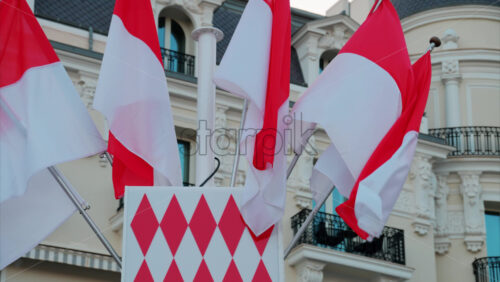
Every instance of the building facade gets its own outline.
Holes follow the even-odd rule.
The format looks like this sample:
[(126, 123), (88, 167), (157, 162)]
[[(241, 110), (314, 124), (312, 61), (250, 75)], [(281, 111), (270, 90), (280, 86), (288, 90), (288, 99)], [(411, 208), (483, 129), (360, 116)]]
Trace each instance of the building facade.
[[(427, 49), (429, 37), (436, 35), (442, 39), (443, 45), (432, 52), (433, 70), (431, 88), (414, 161), (410, 173), (381, 238), (369, 243), (361, 240), (334, 214), (334, 208), (344, 200), (334, 191), (285, 262), (285, 281), (458, 281), (500, 281), (500, 271), (500, 5), (498, 1), (474, 0), (420, 1), (392, 0), (400, 16), (412, 62)], [(225, 36), (217, 45), (217, 64), (221, 60), (247, 1), (240, 0), (152, 0), (162, 52), (181, 158), (184, 185), (193, 185), (195, 179), (197, 73), (197, 44), (191, 37), (191, 31), (202, 26), (214, 26), (222, 30)], [(30, 5), (66, 69), (103, 137), (107, 139), (107, 128), (103, 116), (91, 107), (114, 4), (113, 0), (75, 1), (51, 0), (29, 0)], [(0, 272), (0, 281), (119, 281), (120, 270), (81, 217), (75, 214), (36, 248)], [(290, 100), (295, 101), (319, 75), (364, 20), (374, 0), (341, 0), (329, 9), (325, 17), (292, 8), (292, 40)], [(60, 169), (91, 206), (89, 212), (115, 248), (120, 252), (122, 241), (123, 206), (113, 196), (110, 165), (104, 157), (94, 156), (61, 165)], [(287, 184), (287, 200), (282, 225), (284, 245), (288, 244), (314, 204), (309, 189), (309, 178), (318, 155), (329, 145), (329, 138), (320, 128), (311, 139), (312, 149), (302, 156)], [(215, 128), (235, 128), (239, 126), (243, 100), (217, 88)], [(235, 143), (234, 136), (224, 134), (225, 150), (216, 153), (221, 160), (221, 166), (215, 177), (216, 186), (229, 186)], [(241, 161), (236, 186), (243, 186), (245, 179), (246, 163)]]

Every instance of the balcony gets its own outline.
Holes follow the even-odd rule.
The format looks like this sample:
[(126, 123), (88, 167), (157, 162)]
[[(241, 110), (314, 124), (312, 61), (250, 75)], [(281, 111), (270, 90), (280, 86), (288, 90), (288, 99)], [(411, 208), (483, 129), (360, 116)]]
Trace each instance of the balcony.
[(477, 259), (473, 262), (473, 269), (475, 277), (475, 282), (495, 282), (500, 281), (500, 257), (485, 257)]
[(449, 128), (429, 129), (429, 135), (444, 139), (446, 140), (447, 144), (456, 148), (456, 150), (450, 153), (450, 156), (492, 156), (496, 157), (500, 156), (500, 127), (478, 126), (470, 126), (468, 127), (455, 127)]
[(165, 48), (161, 48), (161, 55), (163, 60), (163, 64), (166, 72), (170, 72), (183, 74), (189, 76), (194, 77), (195, 63), (195, 57), (191, 55), (186, 54)]
[[(358, 237), (343, 221), (339, 216), (322, 212), (318, 212), (313, 220), (299, 240), (299, 244), (303, 243), (336, 250), (382, 260), (399, 264), (405, 265), (404, 235), (404, 231), (399, 229), (389, 227), (385, 227), (380, 238), (376, 238), (372, 242), (368, 242)], [(311, 211), (308, 209), (304, 209), (291, 218), (291, 226), (295, 234), (296, 233)]]

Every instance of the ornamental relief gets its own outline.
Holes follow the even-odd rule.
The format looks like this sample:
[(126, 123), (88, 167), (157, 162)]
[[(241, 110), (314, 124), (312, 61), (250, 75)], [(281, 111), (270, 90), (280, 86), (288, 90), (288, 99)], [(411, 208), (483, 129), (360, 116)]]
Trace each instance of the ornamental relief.
[(447, 212), (448, 207), (447, 202), (449, 191), (450, 190), (447, 183), (448, 175), (446, 174), (442, 175), (437, 175), (437, 187), (435, 197), (435, 207), (436, 227), (436, 231), (437, 235), (443, 236), (448, 234), (448, 229), (447, 225), (448, 221), (448, 210)]
[(449, 235), (456, 235), (463, 236), (463, 235), (465, 231), (464, 227), (465, 223), (464, 216), (462, 211), (448, 211), (447, 216), (448, 220), (446, 228), (447, 228)]
[(442, 64), (442, 72), (444, 75), (448, 75), (459, 74), (459, 64), (458, 60), (449, 60), (447, 61), (443, 61)]
[(320, 38), (318, 45), (319, 47), (327, 50), (330, 49), (336, 49), (340, 50), (345, 44), (349, 38), (347, 34), (347, 27), (344, 25), (335, 25), (332, 29), (328, 30), (325, 35)]
[(481, 186), (479, 180), (480, 173), (459, 173), (462, 183), (460, 187), (460, 190), (462, 194), (464, 208), (465, 222), (465, 230), (467, 234), (484, 234), (484, 208), (482, 200), (481, 191)]
[(425, 156), (420, 154), (416, 154), (413, 163), (410, 177), (413, 181), (414, 188), (415, 192), (415, 197), (416, 215), (421, 218), (430, 220), (434, 219), (434, 198), (436, 187), (436, 178), (432, 170), (432, 165), (430, 161), (430, 156)]

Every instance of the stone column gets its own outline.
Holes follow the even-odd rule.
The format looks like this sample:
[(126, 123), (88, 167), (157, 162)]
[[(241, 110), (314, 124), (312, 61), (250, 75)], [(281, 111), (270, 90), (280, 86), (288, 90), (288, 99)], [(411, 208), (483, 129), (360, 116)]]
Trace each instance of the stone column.
[(458, 72), (458, 61), (444, 61), (443, 64), (443, 73), (448, 72), (442, 76), (442, 82), (444, 83), (446, 95), (445, 94), (446, 102), (446, 127), (456, 127), (461, 125), (460, 107), (459, 94), (460, 96), (459, 87), (459, 83), (461, 79), (461, 75)]
[[(223, 37), (223, 33), (219, 29), (211, 27), (202, 27), (193, 31), (192, 36), (194, 40), (198, 41), (198, 96), (197, 103), (198, 125), (197, 139), (198, 151), (196, 157), (196, 185), (200, 185), (213, 171), (215, 167), (214, 162), (214, 152), (210, 149), (210, 145), (214, 128), (215, 116), (215, 85), (213, 82), (213, 77), (215, 70), (216, 48), (216, 42), (220, 41)], [(208, 187), (214, 185), (213, 177), (206, 185)]]
[(458, 172), (462, 182), (460, 188), (463, 200), (465, 225), (465, 243), (469, 252), (479, 252), (483, 245), (485, 237), (484, 214), (484, 204), (482, 198), (482, 188), (480, 182), (480, 178), (481, 172), (477, 171), (465, 171), (463, 172)]
[[(459, 83), (461, 79), (461, 75), (459, 72), (459, 60), (448, 60), (442, 62), (442, 81), (445, 86), (446, 96), (446, 127), (453, 127), (462, 125), (460, 118)], [(449, 29), (444, 32), (442, 38), (443, 44), (442, 48), (445, 50), (453, 50), (458, 48), (458, 41), (459, 37), (453, 29)]]

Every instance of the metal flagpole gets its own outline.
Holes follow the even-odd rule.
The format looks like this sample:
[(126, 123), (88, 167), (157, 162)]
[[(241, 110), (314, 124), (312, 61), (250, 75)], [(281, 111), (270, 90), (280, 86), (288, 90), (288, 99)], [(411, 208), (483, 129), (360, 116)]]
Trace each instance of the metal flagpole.
[(115, 250), (92, 219), (81, 205), (77, 197), (76, 192), (71, 186), (64, 178), (59, 170), (55, 166), (51, 166), (47, 168), (51, 174), (65, 192), (70, 199), (83, 217), (95, 233), (104, 246), (112, 256), (121, 269), (122, 266), (121, 259)]
[(240, 145), (242, 134), (241, 130), (243, 129), (245, 123), (247, 111), (248, 109), (248, 101), (246, 98), (244, 101), (241, 118), (240, 122), (239, 131), (237, 132), (236, 149), (235, 154), (235, 158), (233, 163), (233, 167), (231, 177), (230, 187), (235, 187), (236, 178), (240, 159)]
[[(322, 200), (320, 204), (316, 205), (312, 212), (308, 216), (287, 247), (284, 252), (284, 259), (286, 259), (294, 246), (296, 245), (298, 241), (301, 236), (305, 231), (307, 227), (313, 219), (316, 214), (329, 196), (333, 191), (335, 187), (331, 187), (331, 189), (326, 193)], [(441, 45), (441, 41), (438, 37), (434, 36), (429, 40), (430, 44), (426, 50), (424, 54), (428, 52), (428, 51), (432, 51), (435, 47), (439, 47)], [(296, 163), (300, 154), (296, 154), (287, 172), (287, 179)], [(307, 140), (311, 137), (307, 136)]]

